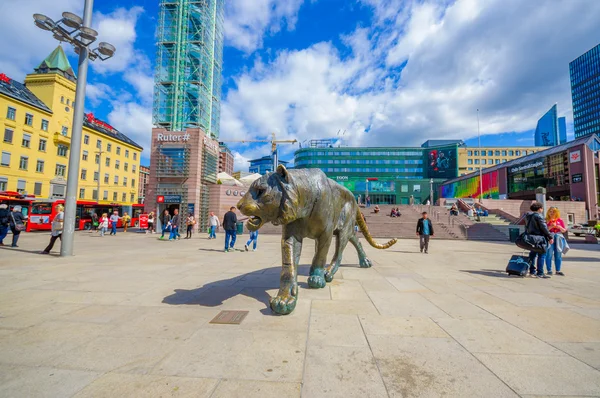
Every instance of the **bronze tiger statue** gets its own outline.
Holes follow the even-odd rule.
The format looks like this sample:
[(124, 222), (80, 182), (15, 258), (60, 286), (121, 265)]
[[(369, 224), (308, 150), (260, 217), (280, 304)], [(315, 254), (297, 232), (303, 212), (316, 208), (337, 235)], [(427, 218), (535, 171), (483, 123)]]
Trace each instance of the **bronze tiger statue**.
[[(284, 315), (291, 313), (295, 308), (298, 296), (297, 269), (301, 253), (303, 238), (309, 238), (316, 241), (316, 252), (309, 272), (308, 285), (312, 288), (324, 288), (327, 282), (331, 282), (342, 260), (342, 254), (348, 242), (352, 243), (358, 252), (360, 267), (367, 268), (372, 266), (354, 232), (354, 227), (356, 223), (370, 245), (379, 249), (387, 249), (397, 242), (395, 238), (382, 245), (376, 243), (370, 235), (352, 192), (329, 178), (320, 169), (308, 169), (288, 170), (281, 164), (274, 173), (270, 173), (254, 181), (248, 191), (237, 205), (242, 214), (250, 217), (246, 224), (249, 231), (256, 231), (264, 224), (270, 222), (275, 225), (282, 225), (282, 268), (280, 280), (280, 289), (276, 297), (271, 298), (270, 305), (273, 312)], [(336, 238), (335, 253), (331, 263), (327, 266), (327, 254), (335, 234)]]

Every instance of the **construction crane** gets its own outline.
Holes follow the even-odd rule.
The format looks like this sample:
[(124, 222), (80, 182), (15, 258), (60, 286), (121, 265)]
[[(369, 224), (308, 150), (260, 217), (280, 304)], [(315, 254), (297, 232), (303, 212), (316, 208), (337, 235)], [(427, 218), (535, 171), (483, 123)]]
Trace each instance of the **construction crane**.
[(271, 143), (272, 149), (273, 167), (273, 171), (277, 170), (278, 165), (278, 161), (277, 144), (294, 144), (298, 142), (296, 139), (290, 140), (276, 140), (276, 135), (273, 131), (271, 140), (266, 139), (264, 140), (220, 140), (220, 142), (227, 143)]

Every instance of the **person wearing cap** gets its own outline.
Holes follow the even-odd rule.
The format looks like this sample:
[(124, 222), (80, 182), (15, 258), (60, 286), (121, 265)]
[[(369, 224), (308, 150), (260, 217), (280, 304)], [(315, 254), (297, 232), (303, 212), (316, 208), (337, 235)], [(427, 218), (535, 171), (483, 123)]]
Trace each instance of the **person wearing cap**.
[(51, 237), (49, 245), (40, 254), (49, 254), (53, 247), (57, 239), (62, 239), (62, 235), (64, 222), (64, 207), (61, 205), (57, 205), (56, 209), (58, 212), (54, 218), (52, 222)]
[(4, 246), (3, 240), (6, 236), (8, 232), (9, 224), (9, 213), (7, 204), (2, 203), (4, 204), (0, 204), (0, 246)]

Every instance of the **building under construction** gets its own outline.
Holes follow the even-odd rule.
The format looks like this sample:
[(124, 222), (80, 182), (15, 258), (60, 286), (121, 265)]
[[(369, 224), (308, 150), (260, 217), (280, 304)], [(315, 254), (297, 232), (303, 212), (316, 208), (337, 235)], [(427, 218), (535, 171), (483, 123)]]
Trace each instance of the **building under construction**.
[(151, 162), (146, 204), (147, 210), (161, 213), (167, 208), (171, 214), (177, 207), (182, 215), (193, 214), (199, 218), (199, 227), (207, 226), (210, 185), (215, 184), (219, 158), (219, 143), (215, 140), (219, 135), (223, 41), (223, 0), (172, 0), (161, 1), (158, 31), (153, 112), (153, 122), (156, 127), (152, 133)]
[(224, 0), (171, 0), (161, 1), (159, 18), (153, 113), (153, 121), (155, 125), (172, 131), (182, 131), (187, 128), (200, 128), (213, 138), (218, 138), (219, 132), (223, 46), (223, 15)]

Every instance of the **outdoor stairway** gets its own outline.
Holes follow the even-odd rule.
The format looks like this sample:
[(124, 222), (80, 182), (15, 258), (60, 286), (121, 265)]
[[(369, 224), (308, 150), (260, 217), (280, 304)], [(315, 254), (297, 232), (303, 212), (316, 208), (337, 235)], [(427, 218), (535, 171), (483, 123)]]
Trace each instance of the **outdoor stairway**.
[(483, 241), (508, 241), (508, 228), (506, 234), (498, 229), (497, 227), (491, 224), (483, 222), (478, 222), (469, 227), (468, 232), (468, 240)]

